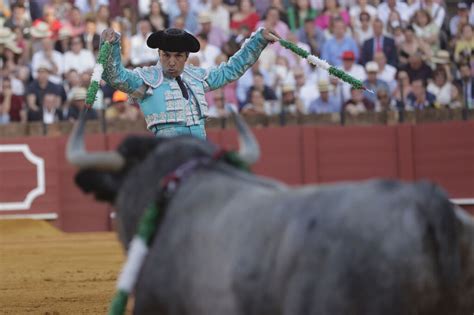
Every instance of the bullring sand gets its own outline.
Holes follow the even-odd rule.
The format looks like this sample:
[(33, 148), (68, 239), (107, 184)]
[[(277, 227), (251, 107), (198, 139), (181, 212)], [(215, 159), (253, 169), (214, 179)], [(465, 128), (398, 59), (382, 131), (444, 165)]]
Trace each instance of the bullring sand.
[(115, 234), (111, 232), (99, 233), (63, 233), (45, 221), (23, 220), (0, 220), (0, 314), (40, 314), (44, 315), (63, 314), (103, 314), (107, 312), (109, 302), (115, 291), (116, 280), (124, 259), (123, 252)]

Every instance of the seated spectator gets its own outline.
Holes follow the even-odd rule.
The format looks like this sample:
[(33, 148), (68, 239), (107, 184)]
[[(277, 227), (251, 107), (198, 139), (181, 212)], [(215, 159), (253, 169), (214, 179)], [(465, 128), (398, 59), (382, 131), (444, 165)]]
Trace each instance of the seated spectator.
[(323, 47), (321, 57), (325, 60), (330, 64), (334, 66), (338, 66), (342, 65), (342, 55), (344, 51), (353, 51), (355, 54), (357, 60), (359, 56), (359, 49), (355, 41), (350, 37), (346, 36), (346, 26), (341, 18), (334, 20), (334, 37), (330, 39), (325, 42)]
[(351, 87), (351, 95), (350, 99), (343, 104), (343, 111), (351, 115), (355, 116), (361, 113), (369, 111), (374, 111), (375, 106), (373, 102), (363, 95), (364, 94), (362, 90)]
[(365, 20), (368, 22), (376, 17), (377, 13), (377, 9), (366, 0), (357, 0), (357, 4), (349, 8), (349, 13), (351, 20), (351, 25), (356, 28), (360, 28), (362, 25), (362, 13), (364, 13), (364, 16), (367, 15), (367, 19), (364, 18), (364, 22)]
[(474, 43), (473, 26), (469, 24), (466, 24), (462, 26), (460, 38), (456, 42), (454, 52), (454, 59), (457, 63), (464, 62), (468, 62), (471, 60), (474, 50)]
[(412, 24), (415, 31), (416, 36), (421, 40), (427, 43), (430, 47), (433, 52), (439, 51), (439, 28), (433, 23), (430, 15), (428, 11), (422, 9), (415, 12), (415, 13), (412, 19)]
[(221, 0), (212, 0), (208, 6), (207, 11), (211, 18), (212, 24), (213, 26), (222, 30), (226, 35), (230, 33), (230, 14), (223, 4)]
[(409, 77), (406, 71), (399, 71), (397, 74), (397, 85), (393, 93), (392, 92), (392, 97), (394, 98), (397, 103), (397, 107), (400, 108), (404, 108), (406, 103), (407, 103), (407, 97), (409, 93), (410, 95), (411, 90), (411, 86)]
[(158, 55), (155, 49), (149, 48), (146, 44), (146, 40), (152, 31), (150, 22), (145, 19), (139, 20), (137, 34), (131, 37), (130, 43), (131, 45), (130, 58), (132, 66), (137, 67), (147, 66), (156, 64), (158, 60)]
[(229, 116), (230, 114), (229, 110), (228, 110), (227, 106), (231, 106), (234, 110), (234, 111), (238, 111), (236, 104), (232, 103), (230, 103), (226, 100), (224, 90), (221, 88), (210, 92), (211, 96), (212, 94), (213, 102), (213, 106), (209, 106), (209, 111), (208, 113), (209, 117), (220, 118), (225, 118)]
[(364, 42), (361, 52), (361, 56), (360, 60), (364, 66), (367, 62), (372, 61), (375, 53), (380, 51), (384, 52), (387, 58), (387, 63), (395, 67), (398, 65), (397, 51), (394, 40), (391, 38), (383, 35), (384, 24), (381, 19), (375, 19), (372, 25), (373, 29), (374, 36)]
[(150, 22), (152, 29), (153, 33), (158, 31), (169, 27), (169, 18), (168, 14), (164, 12), (159, 1), (155, 0), (151, 0), (153, 1), (150, 1), (149, 10), (149, 14), (148, 14), (144, 17)]
[(58, 34), (58, 39), (55, 43), (54, 45), (54, 49), (64, 55), (65, 53), (71, 49), (71, 41), (72, 33), (68, 26), (61, 28)]
[(410, 83), (417, 79), (430, 80), (432, 77), (432, 69), (424, 62), (422, 53), (418, 51), (410, 55), (408, 59), (408, 64), (400, 68), (400, 70), (406, 71), (410, 79)]
[(83, 16), (80, 11), (78, 7), (72, 7), (66, 24), (61, 27), (61, 28), (66, 27), (71, 30), (71, 34), (74, 38), (76, 36), (80, 36), (84, 33), (85, 29), (85, 23), (83, 19)]
[(23, 116), (24, 98), (21, 96), (13, 94), (12, 88), (11, 81), (8, 77), (4, 77), (2, 81), (2, 92), (0, 95), (0, 124), (5, 124), (11, 122), (19, 122), (23, 120), (22, 117)]
[(295, 85), (295, 91), (296, 95), (301, 101), (303, 105), (303, 112), (306, 113), (309, 106), (312, 101), (317, 98), (318, 95), (315, 95), (315, 89), (314, 87), (315, 83), (311, 82), (306, 79), (306, 75), (302, 67), (297, 67), (292, 70), (292, 75), (294, 79)]
[(428, 108), (434, 108), (435, 102), (436, 97), (431, 93), (426, 90), (426, 82), (422, 79), (418, 78), (413, 80), (411, 84), (412, 90), (407, 97), (407, 102), (405, 110), (422, 110)]
[(93, 52), (95, 56), (98, 52), (100, 43), (100, 36), (97, 32), (97, 29), (95, 20), (91, 17), (90, 17), (85, 20), (85, 30), (83, 34), (82, 33), (82, 38), (84, 45), (84, 47), (88, 50), (92, 52)]
[(43, 22), (39, 22), (31, 26), (30, 30), (31, 50), (33, 55), (38, 52), (43, 50), (43, 44), (42, 40), (46, 38), (51, 38), (52, 34), (53, 33), (49, 30), (49, 26), (47, 23)]
[(326, 80), (320, 80), (318, 83), (318, 88), (320, 97), (313, 101), (310, 105), (308, 109), (308, 113), (313, 114), (331, 113), (335, 113), (340, 112), (341, 108), (341, 104), (337, 102), (334, 98), (330, 97), (329, 93), (332, 88), (331, 84)]
[(27, 68), (18, 64), (21, 57), (22, 50), (17, 44), (14, 40), (9, 40), (5, 43), (0, 38), (0, 45), (3, 45), (3, 55), (0, 55), (0, 62), (3, 62), (1, 76), (6, 78), (8, 77), (11, 81), (11, 85), (13, 94), (18, 95), (24, 95), (25, 87), (23, 82), (19, 78), (19, 72)]
[(58, 101), (58, 96), (50, 92), (47, 92), (44, 96), (43, 101), (43, 105), (42, 110), (43, 118), (42, 120), (44, 124), (52, 124), (59, 121), (63, 120), (62, 112), (60, 109), (60, 105)]
[(408, 23), (410, 16), (410, 11), (408, 6), (406, 3), (399, 0), (386, 0), (386, 1), (378, 5), (377, 9), (378, 13), (377, 16), (383, 23), (385, 26), (389, 20), (389, 16), (391, 12), (395, 11), (399, 13), (403, 23)]
[(240, 109), (248, 101), (247, 97), (247, 93), (249, 89), (253, 86), (254, 82), (254, 76), (258, 73), (264, 76), (265, 85), (271, 86), (272, 83), (271, 78), (267, 71), (261, 66), (259, 59), (258, 59), (251, 68), (242, 75), (242, 77), (237, 80), (237, 84), (236, 93)]
[(394, 90), (397, 84), (395, 78), (397, 70), (396, 68), (389, 64), (387, 64), (387, 60), (385, 54), (382, 52), (376, 52), (374, 55), (374, 60), (377, 64), (379, 68), (378, 75), (377, 73), (377, 78), (380, 79), (388, 84), (390, 89), (391, 94)]
[(206, 12), (201, 12), (198, 17), (198, 21), (200, 25), (199, 30), (199, 34), (204, 34), (207, 36), (207, 40), (209, 44), (214, 46), (220, 49), (224, 44), (228, 41), (229, 37), (221, 28), (213, 26), (211, 16)]
[[(110, 22), (110, 27), (114, 29), (117, 33), (124, 34), (123, 36), (120, 37), (121, 55), (121, 59), (125, 67), (129, 65), (130, 65), (131, 51), (131, 36), (124, 35), (125, 32), (125, 26), (120, 17), (117, 17)], [(147, 55), (150, 54), (148, 53), (150, 52), (145, 50)], [(146, 47), (143, 47), (143, 49), (148, 49), (147, 45)]]
[(449, 52), (445, 50), (440, 50), (436, 52), (436, 54), (431, 58), (431, 62), (433, 66), (434, 70), (436, 70), (440, 69), (444, 70), (447, 76), (447, 80), (451, 82), (452, 80), (453, 82), (453, 77), (451, 71), (451, 60)]
[(55, 41), (58, 37), (58, 33), (60, 29), (61, 29), (63, 25), (59, 19), (58, 20), (57, 15), (54, 6), (47, 4), (43, 6), (43, 16), (39, 19), (35, 19), (37, 20), (33, 21), (33, 26), (34, 26), (39, 23), (45, 23), (49, 26), (48, 27), (52, 34), (51, 37)]
[(38, 69), (40, 64), (48, 63), (50, 67), (50, 72), (49, 80), (56, 84), (61, 84), (62, 80), (62, 76), (64, 72), (64, 56), (59, 52), (54, 49), (54, 44), (52, 39), (48, 38), (42, 38), (42, 50), (38, 51), (33, 55), (32, 62), (32, 75), (35, 80), (38, 75)]
[(390, 95), (385, 89), (381, 89), (377, 91), (377, 99), (375, 105), (375, 111), (379, 112), (394, 111), (398, 111), (399, 107), (397, 101), (393, 98)]
[(27, 120), (30, 121), (41, 121), (43, 116), (42, 112), (44, 95), (48, 93), (53, 94), (58, 96), (57, 101), (59, 105), (66, 100), (66, 94), (63, 86), (52, 82), (49, 80), (52, 69), (50, 63), (45, 62), (37, 65), (37, 78), (30, 83), (26, 90)]
[[(366, 73), (363, 66), (355, 63), (355, 55), (353, 51), (344, 51), (342, 55), (343, 65), (342, 70), (348, 74), (361, 81), (364, 81), (366, 78)], [(343, 101), (348, 100), (351, 96), (351, 86), (348, 84), (342, 84), (343, 94)]]
[(304, 106), (300, 98), (296, 96), (295, 86), (291, 84), (284, 84), (281, 89), (281, 96), (278, 111), (285, 114), (294, 115), (294, 116), (303, 114), (305, 111)]
[(328, 28), (330, 24), (330, 19), (341, 19), (346, 26), (350, 26), (350, 17), (348, 11), (343, 8), (339, 5), (338, 0), (324, 0), (324, 7), (323, 11), (315, 20), (314, 25), (324, 30)]
[[(63, 118), (68, 120), (73, 121), (77, 120), (81, 111), (85, 108), (85, 101), (87, 94), (86, 88), (80, 87), (76, 87), (71, 90), (71, 96), (69, 100), (68, 109), (65, 117)], [(97, 112), (94, 108), (90, 108), (86, 113), (86, 120), (93, 120), (98, 118)], [(63, 113), (64, 115), (64, 110)]]
[(112, 99), (112, 104), (106, 109), (105, 116), (107, 120), (118, 120), (135, 121), (139, 120), (141, 114), (138, 108), (128, 103), (128, 94), (118, 90), (113, 93)]
[[(96, 11), (96, 16), (95, 14), (96, 20), (96, 28), (97, 34), (102, 34), (102, 33), (109, 25), (111, 18), (109, 6), (105, 4), (101, 4)], [(125, 32), (121, 32), (122, 34)]]
[(207, 69), (217, 66), (215, 62), (217, 57), (221, 54), (220, 48), (209, 43), (208, 42), (207, 34), (203, 33), (199, 33), (197, 37), (200, 44), (200, 49), (197, 53), (193, 53), (189, 54), (192, 56), (194, 55), (198, 57), (200, 62), (200, 67)]
[[(458, 26), (461, 25), (469, 23), (469, 6), (467, 2), (463, 1), (459, 1), (457, 4), (457, 10), (456, 15), (455, 15), (450, 19), (449, 26), (451, 36), (455, 37), (458, 33)], [(462, 22), (464, 23), (459, 23)]]
[(317, 12), (311, 5), (311, 2), (308, 0), (296, 0), (292, 5), (291, 3), (287, 9), (288, 22), (291, 32), (295, 32), (302, 27), (306, 20), (310, 20), (312, 21), (316, 18)]
[(452, 83), (447, 80), (447, 75), (445, 70), (442, 68), (434, 71), (433, 76), (434, 76), (434, 80), (428, 84), (427, 91), (433, 94), (436, 98), (435, 103), (436, 107), (460, 107), (460, 103), (457, 102), (458, 98), (458, 91), (456, 87)]
[(418, 52), (419, 52), (428, 57), (432, 56), (429, 45), (415, 36), (415, 31), (411, 25), (404, 29), (404, 40), (399, 46), (399, 56), (400, 66), (406, 65), (410, 56)]
[(364, 96), (368, 99), (373, 103), (377, 102), (376, 101), (376, 94), (379, 89), (385, 89), (388, 93), (390, 90), (388, 84), (384, 81), (378, 78), (379, 66), (375, 61), (371, 61), (366, 64), (365, 70), (366, 68), (367, 79), (363, 83), (366, 88), (372, 90), (375, 94), (364, 90)]
[(310, 47), (310, 50), (313, 55), (320, 55), (320, 51), (321, 51), (325, 41), (325, 37), (323, 32), (319, 27), (314, 27), (313, 23), (314, 19), (305, 19), (303, 26), (299, 29), (297, 31), (298, 40), (303, 43), (304, 43)]
[(364, 42), (368, 40), (373, 37), (373, 30), (371, 21), (371, 17), (368, 12), (363, 11), (365, 12), (361, 12), (359, 17), (358, 18), (359, 23), (358, 23), (356, 27), (354, 27), (354, 36), (358, 45), (361, 46), (365, 43)]
[(459, 65), (459, 78), (454, 82), (458, 89), (462, 97), (462, 104), (469, 109), (474, 109), (474, 80), (472, 75), (472, 71), (471, 67), (469, 63), (463, 63)]
[(251, 91), (250, 97), (250, 101), (242, 107), (241, 111), (243, 115), (265, 115), (269, 116), (278, 114), (278, 112), (275, 108), (271, 102), (265, 100), (262, 90), (256, 89)]
[(273, 101), (277, 100), (277, 97), (275, 92), (270, 86), (266, 85), (262, 74), (260, 73), (255, 73), (253, 77), (253, 84), (249, 89), (247, 92), (247, 103), (251, 102), (251, 98), (253, 90), (257, 90), (261, 91), (265, 101)]
[[(177, 0), (177, 12), (168, 12), (170, 15), (170, 24), (175, 26), (175, 27), (184, 29), (193, 34), (197, 33), (198, 25), (198, 12), (195, 7), (191, 7), (189, 0)], [(178, 27), (180, 26), (175, 23), (179, 16), (182, 18), (184, 23), (183, 27)]]
[(25, 4), (19, 1), (13, 3), (12, 9), (12, 13), (10, 17), (5, 21), (4, 26), (8, 28), (13, 29), (17, 27), (22, 28), (20, 29), (28, 31), (31, 26), (31, 18), (29, 13), (30, 12), (25, 9)]
[[(269, 28), (267, 29), (272, 29), (284, 39), (286, 39), (290, 30), (287, 24), (280, 20), (280, 14), (278, 8), (272, 6), (268, 8), (267, 13), (266, 11), (265, 19), (257, 23), (257, 28), (262, 27)], [(277, 51), (281, 50), (281, 46), (277, 43), (270, 46)]]
[(83, 48), (83, 43), (80, 35), (72, 38), (70, 44), (71, 46), (69, 51), (64, 54), (64, 59), (65, 65), (64, 70), (66, 73), (73, 69), (76, 70), (80, 74), (84, 72), (93, 70), (95, 63), (95, 59), (93, 53), (89, 50)]
[(252, 0), (239, 0), (238, 3), (238, 9), (232, 16), (230, 23), (230, 28), (235, 34), (241, 26), (244, 25), (248, 27), (251, 33), (255, 31), (257, 23), (260, 21), (260, 16), (256, 12)]
[(441, 29), (445, 20), (446, 12), (444, 8), (438, 1), (432, 0), (420, 0), (419, 7), (424, 9), (428, 12), (429, 12), (431, 18), (433, 22), (437, 27), (439, 29)]

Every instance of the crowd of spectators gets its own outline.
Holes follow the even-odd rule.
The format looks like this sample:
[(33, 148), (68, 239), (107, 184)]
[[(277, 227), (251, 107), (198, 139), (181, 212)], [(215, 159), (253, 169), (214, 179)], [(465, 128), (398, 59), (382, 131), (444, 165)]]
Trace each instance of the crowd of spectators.
[[(474, 108), (473, 56), (474, 44), (474, 4), (459, 1), (449, 8), (443, 0), (386, 0), (382, 2), (366, 0), (197, 0), (4, 0), (0, 6), (0, 44), (1, 62), (0, 124), (12, 122), (41, 121), (47, 124), (62, 120), (75, 120), (85, 104), (86, 91), (99, 48), (101, 31), (110, 26), (121, 33), (122, 62), (127, 68), (155, 65), (159, 54), (146, 46), (146, 39), (151, 32), (168, 27), (183, 28), (196, 35), (202, 50), (189, 56), (188, 62), (199, 67), (210, 68), (228, 60), (254, 31), (262, 26), (274, 29), (281, 37), (322, 58), (364, 82), (374, 93), (353, 89), (319, 68), (315, 68), (278, 44), (269, 45), (263, 52), (258, 62), (237, 81), (206, 95), (212, 117), (227, 116), (225, 105), (229, 104), (247, 115), (264, 115), (344, 112), (352, 116), (366, 111), (419, 110), (426, 108), (461, 107)], [(126, 94), (114, 90), (103, 82), (93, 109), (87, 113), (93, 119), (102, 116), (108, 120), (142, 120), (135, 103)]]

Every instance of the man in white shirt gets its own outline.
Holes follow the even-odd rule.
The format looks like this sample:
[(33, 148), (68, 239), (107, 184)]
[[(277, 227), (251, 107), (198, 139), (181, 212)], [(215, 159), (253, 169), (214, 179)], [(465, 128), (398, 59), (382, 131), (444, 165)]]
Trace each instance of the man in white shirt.
[(218, 27), (226, 33), (224, 34), (229, 34), (230, 22), (230, 16), (229, 12), (222, 4), (222, 0), (211, 0), (211, 4), (208, 12), (211, 18), (213, 26)]
[(154, 64), (158, 61), (158, 56), (155, 50), (150, 48), (146, 45), (146, 41), (148, 37), (152, 31), (150, 21), (143, 19), (138, 22), (137, 34), (131, 37), (131, 50), (130, 54), (131, 64), (134, 66), (144, 66)]
[(190, 57), (194, 55), (198, 57), (200, 62), (200, 67), (207, 69), (216, 66), (215, 60), (221, 53), (220, 48), (209, 43), (208, 42), (208, 38), (206, 33), (200, 33), (197, 37), (201, 47), (199, 52), (190, 54)]
[(42, 49), (34, 53), (32, 60), (32, 74), (34, 79), (37, 79), (38, 73), (38, 69), (39, 65), (49, 64), (51, 66), (49, 80), (56, 84), (60, 84), (62, 81), (62, 75), (64, 72), (64, 58), (62, 54), (54, 49), (53, 42), (50, 38), (42, 38)]
[(65, 73), (67, 73), (73, 69), (77, 71), (80, 74), (87, 71), (93, 70), (95, 63), (95, 59), (92, 51), (83, 48), (83, 44), (81, 36), (76, 36), (71, 39), (71, 50), (67, 51), (64, 55), (65, 67)]
[[(353, 51), (347, 50), (349, 51), (344, 51), (342, 55), (343, 65), (342, 69), (348, 74), (362, 81), (366, 80), (366, 73), (364, 67), (360, 65), (355, 63), (355, 55)], [(342, 82), (343, 103), (351, 98), (351, 85)]]
[(389, 64), (387, 64), (387, 59), (384, 53), (382, 52), (376, 52), (374, 55), (374, 61), (378, 64), (379, 68), (377, 76), (377, 78), (388, 83), (390, 91), (391, 94), (395, 89), (397, 85), (397, 82), (395, 78), (397, 70), (396, 68)]
[(382, 20), (385, 26), (386, 24), (387, 26), (388, 19), (391, 11), (397, 11), (400, 15), (401, 20), (406, 23), (409, 21), (410, 17), (410, 12), (411, 12), (407, 4), (398, 0), (388, 0), (385, 2), (381, 3), (378, 7), (378, 18)]

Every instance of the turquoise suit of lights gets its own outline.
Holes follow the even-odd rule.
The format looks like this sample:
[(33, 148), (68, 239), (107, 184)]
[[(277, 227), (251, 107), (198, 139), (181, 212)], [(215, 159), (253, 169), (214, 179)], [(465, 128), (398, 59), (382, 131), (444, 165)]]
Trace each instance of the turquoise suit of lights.
[(206, 139), (205, 120), (208, 113), (208, 105), (205, 99), (205, 93), (219, 88), (241, 77), (245, 71), (253, 65), (268, 42), (262, 35), (262, 29), (259, 29), (248, 39), (244, 43), (241, 49), (226, 62), (208, 70), (190, 65), (186, 65), (181, 77), (188, 91), (189, 99), (185, 100), (176, 79), (164, 76), (160, 62), (153, 66), (136, 68), (132, 70), (125, 69), (121, 63), (120, 48), (120, 36), (111, 44), (112, 48), (107, 60), (102, 77), (109, 85), (128, 94), (137, 100), (145, 117), (147, 128), (157, 136), (170, 137), (180, 135), (191, 135)]

